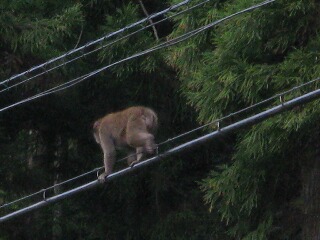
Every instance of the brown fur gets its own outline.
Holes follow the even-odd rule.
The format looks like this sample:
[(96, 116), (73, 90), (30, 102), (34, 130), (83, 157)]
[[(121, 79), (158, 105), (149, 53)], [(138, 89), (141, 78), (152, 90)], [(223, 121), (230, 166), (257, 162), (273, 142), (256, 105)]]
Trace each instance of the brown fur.
[(132, 166), (136, 163), (140, 161), (143, 156), (143, 153), (153, 153), (155, 148), (154, 138), (158, 125), (158, 119), (156, 113), (149, 108), (138, 106), (134, 107), (131, 107), (119, 112), (109, 114), (104, 117), (97, 120), (93, 126), (93, 133), (96, 141), (102, 148), (104, 155), (104, 160), (105, 172), (99, 176), (100, 181), (104, 181), (105, 177), (111, 173), (112, 171), (115, 160), (115, 150), (119, 148), (128, 148), (135, 149), (136, 154), (132, 154), (135, 152), (130, 151), (128, 155), (128, 165)]

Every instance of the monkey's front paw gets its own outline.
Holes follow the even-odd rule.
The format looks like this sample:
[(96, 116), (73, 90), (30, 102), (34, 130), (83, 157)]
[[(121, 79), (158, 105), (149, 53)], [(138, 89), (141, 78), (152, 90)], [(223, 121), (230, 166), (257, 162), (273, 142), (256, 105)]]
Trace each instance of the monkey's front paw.
[(106, 182), (106, 177), (108, 176), (106, 172), (102, 173), (100, 176), (99, 174), (98, 180), (101, 184), (102, 183)]
[(137, 163), (140, 161), (136, 160), (134, 161), (132, 161), (130, 165), (131, 168)]

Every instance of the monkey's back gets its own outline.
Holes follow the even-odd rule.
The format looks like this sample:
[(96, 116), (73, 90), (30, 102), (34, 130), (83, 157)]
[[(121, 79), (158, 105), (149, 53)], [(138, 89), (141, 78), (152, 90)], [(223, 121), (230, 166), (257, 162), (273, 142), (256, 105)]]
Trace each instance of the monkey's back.
[(130, 107), (121, 111), (113, 113), (108, 114), (102, 118), (97, 121), (99, 121), (99, 125), (97, 130), (104, 136), (108, 136), (115, 140), (115, 145), (122, 146), (126, 145), (126, 131), (127, 125), (129, 118), (136, 117), (144, 116), (145, 118), (147, 130), (151, 133), (155, 133), (157, 129), (158, 123), (158, 119), (156, 113), (152, 109), (140, 106), (133, 106), (135, 107)]
[(158, 126), (158, 118), (156, 113), (150, 108), (139, 106), (135, 106), (137, 107), (133, 107), (126, 109), (133, 114), (127, 116), (128, 118), (133, 115), (138, 116), (143, 116), (145, 119), (146, 125), (148, 132), (155, 134), (157, 130)]

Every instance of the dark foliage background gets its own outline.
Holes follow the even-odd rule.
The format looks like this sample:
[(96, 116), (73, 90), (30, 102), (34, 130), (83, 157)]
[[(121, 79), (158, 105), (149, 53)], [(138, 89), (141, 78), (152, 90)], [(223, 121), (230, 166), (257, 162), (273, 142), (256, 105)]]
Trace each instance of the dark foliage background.
[[(317, 0), (278, 0), (269, 6), (241, 15), (178, 45), (144, 56), (109, 69), (71, 88), (8, 110), (0, 113), (0, 203), (9, 202), (102, 165), (102, 153), (93, 138), (91, 130), (94, 120), (107, 113), (135, 105), (151, 106), (159, 115), (160, 126), (157, 138), (159, 142), (286, 90), (320, 76), (319, 58), (320, 53), (319, 16), (320, 6)], [(319, 100), (264, 122), (250, 129), (243, 130), (165, 160), (147, 168), (61, 202), (14, 219), (0, 225), (0, 239), (243, 239), (318, 239), (320, 235), (320, 196), (318, 192), (320, 186), (319, 143)], [(141, 0), (137, 1), (93, 0), (47, 0), (2, 0), (0, 4), (0, 81), (5, 79), (145, 17), (144, 7), (151, 14), (181, 1), (175, 0), (161, 1)], [(200, 7), (156, 26), (157, 37), (153, 29), (149, 29), (80, 60), (13, 88), (0, 93), (1, 108), (138, 52), (259, 2), (255, 0), (213, 0)], [(285, 97), (289, 99), (317, 88), (316, 83)], [(0, 210), (2, 215), (26, 205), (27, 201)], [(85, 182), (89, 178), (54, 190), (57, 193)], [(1, 91), (15, 82), (0, 86)], [(42, 196), (37, 196), (31, 201), (40, 201)], [(116, 168), (121, 169), (126, 165), (118, 163)], [(223, 124), (238, 120), (237, 116)], [(201, 2), (196, 0), (189, 5)]]

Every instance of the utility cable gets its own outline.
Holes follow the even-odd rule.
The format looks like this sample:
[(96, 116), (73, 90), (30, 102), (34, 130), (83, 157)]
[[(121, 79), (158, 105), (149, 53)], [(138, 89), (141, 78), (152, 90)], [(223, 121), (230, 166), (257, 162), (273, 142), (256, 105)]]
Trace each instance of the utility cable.
[(28, 78), (18, 82), (12, 85), (8, 86), (0, 91), (0, 93), (7, 91), (13, 88), (32, 80), (38, 77), (48, 73), (61, 67), (87, 56), (93, 53), (97, 52), (114, 44), (118, 42), (126, 39), (144, 30), (154, 26), (154, 25), (158, 24), (175, 17), (187, 12), (188, 12), (203, 5), (212, 0), (206, 0), (204, 1), (192, 6), (191, 7), (187, 6), (187, 9), (181, 11), (167, 17), (158, 21), (152, 23), (133, 32), (121, 37), (114, 40), (108, 43), (83, 54), (77, 57), (75, 57), (69, 60), (50, 68), (40, 73)]
[[(2, 205), (0, 208), (5, 207), (17, 202), (33, 196), (56, 187), (67, 183), (80, 178), (87, 175), (102, 169), (104, 167), (100, 167), (89, 172), (83, 174), (79, 176), (60, 183), (51, 187), (41, 190), (38, 192), (22, 198), (10, 203)], [(175, 137), (167, 140), (157, 145), (159, 146), (177, 139), (196, 131), (197, 131), (206, 127), (214, 123), (222, 120), (226, 118), (234, 115), (244, 111), (244, 110), (241, 110), (241, 111), (231, 114), (228, 116), (222, 119), (217, 120), (213, 122), (192, 130), (190, 131)], [(185, 36), (188, 37), (186, 38), (190, 37), (189, 33), (177, 38), (172, 40), (171, 42), (165, 44), (175, 44), (183, 39), (183, 41)], [(212, 25), (212, 26), (218, 23), (231, 17), (232, 16), (228, 16), (228, 17), (221, 20), (216, 21), (201, 28), (205, 30), (207, 26)], [(37, 98), (39, 96), (43, 96), (43, 94), (48, 94), (53, 92), (51, 91), (34, 96)], [(240, 12), (245, 12), (249, 10), (254, 9), (254, 6), (252, 7), (242, 11)], [(164, 46), (164, 44), (161, 44), (156, 47), (150, 49), (157, 49), (160, 47)], [(262, 104), (263, 103), (259, 103), (246, 109), (245, 110), (250, 109), (258, 105)], [(196, 32), (200, 32), (204, 30), (198, 30), (196, 31), (192, 31), (193, 36)], [(275, 98), (276, 96), (274, 97), (269, 99), (268, 101)], [(241, 13), (236, 13), (238, 14), (233, 14), (233, 17), (234, 16)], [(86, 78), (90, 75), (85, 75)], [(272, 1), (266, 1), (269, 2), (274, 2)], [(259, 4), (258, 6), (263, 6)], [(54, 87), (53, 90), (55, 90)], [(127, 158), (122, 159), (123, 160)], [(85, 79), (80, 79), (83, 80)]]
[[(168, 139), (162, 142), (157, 144), (158, 147), (174, 141), (181, 138), (203, 129), (213, 124), (220, 122), (229, 118), (235, 116), (253, 109), (257, 107), (267, 103), (278, 98), (286, 95), (302, 88), (310, 85), (320, 80), (320, 78), (316, 78), (307, 82), (294, 87), (286, 91), (276, 94), (273, 96), (264, 100), (235, 112), (229, 114), (221, 118), (215, 120), (211, 122), (183, 133), (174, 137)], [(39, 191), (29, 195), (5, 204), (1, 205), (0, 208), (4, 208), (21, 201), (25, 200), (34, 196), (55, 188), (55, 187), (64, 185), (71, 182), (79, 179), (83, 177), (99, 171), (103, 169), (103, 166), (94, 169), (72, 178), (54, 185), (44, 189), (39, 190)], [(132, 154), (117, 161), (120, 162), (126, 160), (130, 157), (138, 155), (136, 154)], [(280, 101), (284, 101), (284, 99), (280, 99)]]
[[(294, 87), (288, 90), (281, 93), (275, 95), (271, 97), (242, 109), (238, 111), (231, 113), (221, 118), (217, 119), (214, 120), (206, 124), (200, 126), (187, 132), (181, 134), (172, 138), (170, 138), (165, 141), (158, 144), (158, 146), (163, 145), (167, 143), (191, 134), (200, 130), (202, 130), (214, 124), (217, 124), (222, 122), (222, 121), (238, 115), (242, 113), (246, 112), (270, 102), (275, 99), (280, 98), (286, 95), (302, 88), (306, 86), (310, 85), (314, 83), (319, 82), (320, 78), (317, 78), (312, 80)], [(280, 99), (280, 101), (284, 101), (284, 99)], [(217, 126), (218, 129), (221, 126)]]
[(166, 9), (156, 13), (152, 14), (149, 16), (116, 31), (110, 33), (100, 38), (93, 41), (89, 42), (82, 46), (78, 48), (73, 49), (65, 53), (46, 62), (39, 65), (33, 67), (28, 70), (21, 73), (13, 76), (1, 82), (0, 81), (0, 85), (4, 85), (6, 86), (9, 82), (13, 80), (27, 75), (36, 70), (42, 69), (46, 69), (48, 65), (63, 59), (73, 54), (86, 49), (107, 39), (116, 35), (124, 32), (128, 30), (152, 19), (176, 9), (190, 2), (192, 0), (185, 0), (177, 4), (173, 5)]
[(89, 73), (52, 88), (28, 98), (25, 99), (0, 109), (0, 113), (1, 112), (22, 104), (36, 99), (56, 92), (64, 90), (77, 84), (111, 67), (127, 61), (153, 52), (160, 49), (169, 47), (179, 43), (188, 39), (224, 21), (243, 13), (248, 12), (260, 7), (271, 3), (276, 0), (268, 0), (245, 9), (237, 12), (221, 19), (206, 25), (194, 30), (188, 32), (182, 35), (163, 43), (157, 45), (151, 48), (135, 54), (129, 57), (120, 60)]
[[(146, 54), (150, 51), (154, 51), (160, 49), (164, 47), (170, 46), (185, 40), (221, 22), (239, 14), (249, 11), (275, 1), (275, 0), (270, 1), (266, 1), (260, 4), (255, 5), (251, 7), (241, 11), (219, 20), (185, 34), (165, 43), (160, 44), (150, 49), (134, 55), (130, 57), (117, 62), (100, 69), (68, 82), (71, 85), (61, 86), (65, 84), (63, 84), (36, 95), (30, 98), (28, 98), (25, 100), (30, 101), (39, 97), (47, 95), (57, 91), (60, 91), (84, 80), (89, 77), (94, 75), (111, 66), (138, 56)], [(97, 171), (101, 170), (104, 167), (100, 167), (78, 176), (45, 189), (39, 191), (30, 195), (14, 201), (0, 206), (0, 208), (6, 207), (13, 204), (26, 199), (54, 188), (70, 182)], [(252, 108), (263, 103), (259, 103), (252, 106), (229, 115), (224, 118), (217, 120), (213, 122), (187, 132), (158, 144), (158, 146), (162, 145), (168, 142), (171, 142), (186, 135), (204, 128), (216, 122), (244, 111)], [(0, 109), (0, 112), (5, 110), (9, 108), (10, 106), (6, 108)], [(267, 100), (268, 101), (277, 97), (275, 96)], [(18, 106), (22, 101), (17, 103)], [(299, 88), (297, 87), (291, 90)], [(127, 159), (127, 157), (123, 159), (121, 160)], [(302, 85), (309, 84), (306, 83)]]
[[(308, 93), (301, 96), (285, 102), (283, 102), (279, 105), (267, 110), (261, 112), (257, 114), (239, 121), (207, 134), (170, 149), (163, 153), (138, 163), (132, 167), (125, 168), (106, 177), (106, 181), (108, 182), (125, 175), (133, 171), (147, 166), (168, 157), (204, 143), (210, 140), (220, 137), (221, 135), (230, 133), (239, 129), (252, 126), (290, 109), (315, 100), (320, 97), (320, 89)], [(49, 198), (45, 198), (41, 201), (34, 204), (10, 213), (4, 216), (0, 217), (0, 222), (4, 222), (8, 220), (36, 209), (38, 209), (47, 205), (75, 195), (77, 193), (82, 192), (101, 185), (98, 179), (59, 194)]]

